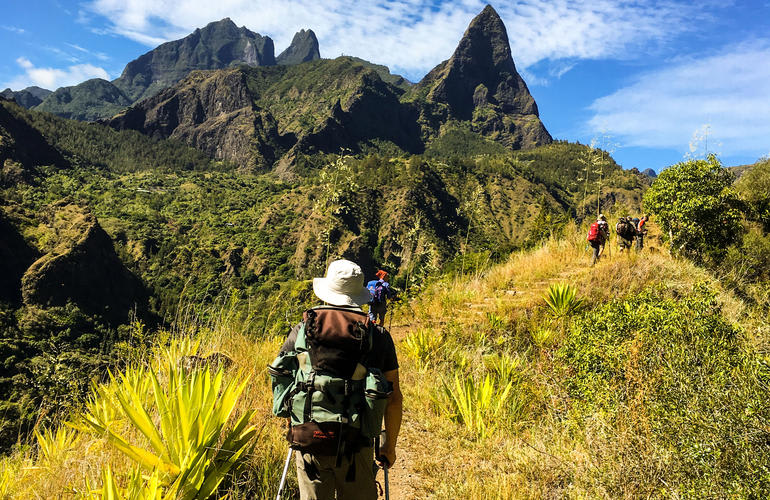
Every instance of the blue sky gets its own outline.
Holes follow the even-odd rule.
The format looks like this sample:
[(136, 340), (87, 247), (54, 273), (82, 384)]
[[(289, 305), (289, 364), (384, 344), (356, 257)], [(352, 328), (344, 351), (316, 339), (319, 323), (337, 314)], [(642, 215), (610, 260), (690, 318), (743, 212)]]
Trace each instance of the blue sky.
[[(682, 0), (627, 1), (595, 0), (490, 1), (506, 24), (516, 65), (536, 99), (543, 122), (555, 138), (604, 145), (623, 166), (660, 169), (689, 155), (717, 152), (727, 166), (748, 163), (770, 153), (770, 0), (693, 2)], [(5, 1), (0, 22), (0, 88), (20, 89), (32, 84), (51, 89), (96, 77), (111, 79), (118, 77), (126, 63), (162, 42), (183, 37), (198, 27), (226, 17), (274, 40), (277, 54), (290, 43), (292, 35), (301, 28), (313, 28), (319, 39), (322, 56), (353, 55), (388, 66), (414, 82), (451, 54), (471, 19), (486, 5), (484, 1), (396, 0), (108, 0), (76, 1), (50, 0)]]

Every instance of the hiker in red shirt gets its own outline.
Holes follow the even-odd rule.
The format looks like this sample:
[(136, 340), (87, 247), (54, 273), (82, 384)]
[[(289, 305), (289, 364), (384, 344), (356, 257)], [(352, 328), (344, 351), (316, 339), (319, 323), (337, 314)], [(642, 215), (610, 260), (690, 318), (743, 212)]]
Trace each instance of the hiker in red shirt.
[(637, 253), (643, 249), (643, 243), (644, 237), (647, 232), (646, 223), (649, 219), (648, 215), (645, 215), (640, 219), (637, 230), (636, 243), (636, 247)]

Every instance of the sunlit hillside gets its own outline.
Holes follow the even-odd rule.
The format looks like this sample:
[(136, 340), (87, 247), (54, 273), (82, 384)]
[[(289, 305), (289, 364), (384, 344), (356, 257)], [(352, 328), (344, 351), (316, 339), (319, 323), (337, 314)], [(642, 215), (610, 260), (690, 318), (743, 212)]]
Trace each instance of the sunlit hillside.
[[(537, 249), (515, 254), (504, 264), (434, 281), (398, 306), (390, 324), (399, 352), (405, 400), (405, 421), (398, 450), (399, 458), (390, 476), (392, 498), (517, 498), (760, 497), (770, 487), (770, 404), (768, 400), (770, 325), (761, 309), (753, 309), (722, 286), (709, 272), (671, 257), (657, 238), (655, 226), (642, 254), (620, 254), (608, 245), (606, 258), (592, 268), (582, 229), (568, 228), (566, 238), (550, 240)], [(88, 406), (58, 430), (38, 429), (38, 438), (4, 460), (0, 496), (10, 498), (49, 498), (87, 493), (93, 498), (107, 498), (102, 483), (121, 490), (150, 492), (173, 488), (172, 457), (161, 454), (172, 434), (143, 432), (117, 396), (129, 386), (159, 428), (156, 392), (167, 390), (177, 376), (223, 370), (223, 384), (245, 382), (228, 425), (252, 411), (253, 445), (241, 451), (241, 459), (219, 484), (220, 492), (231, 492), (233, 498), (274, 498), (285, 453), (281, 422), (270, 415), (271, 396), (266, 369), (280, 344), (281, 337), (261, 337), (237, 303), (223, 304), (214, 319), (201, 324), (192, 315), (173, 331), (155, 333), (149, 347), (141, 347), (151, 334), (134, 324), (133, 340), (122, 345), (125, 363), (118, 372), (129, 374), (103, 387)], [(161, 458), (153, 468), (143, 453), (128, 453), (112, 434)], [(87, 421), (97, 416), (112, 430), (105, 434)], [(215, 451), (233, 443), (220, 435)], [(148, 369), (157, 375), (158, 385), (154, 389)], [(216, 464), (216, 452), (206, 458)]]

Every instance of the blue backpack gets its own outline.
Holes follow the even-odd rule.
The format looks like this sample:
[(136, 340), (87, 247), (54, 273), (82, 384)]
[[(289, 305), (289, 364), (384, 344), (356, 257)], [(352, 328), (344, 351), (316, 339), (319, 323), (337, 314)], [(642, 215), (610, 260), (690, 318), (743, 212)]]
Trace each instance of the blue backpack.
[(383, 303), (387, 301), (388, 295), (388, 284), (380, 280), (372, 280), (367, 284), (367, 288), (371, 295), (371, 303), (376, 304)]

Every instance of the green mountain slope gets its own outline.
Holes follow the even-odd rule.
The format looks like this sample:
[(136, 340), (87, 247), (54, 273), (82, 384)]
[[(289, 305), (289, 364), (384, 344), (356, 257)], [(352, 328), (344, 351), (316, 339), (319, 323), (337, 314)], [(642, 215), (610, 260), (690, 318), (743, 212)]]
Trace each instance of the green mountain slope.
[(92, 79), (75, 86), (63, 87), (58, 89), (46, 97), (35, 109), (39, 111), (49, 112), (65, 118), (87, 121), (92, 121), (105, 116), (110, 116), (122, 110), (132, 102), (120, 89), (108, 81), (96, 78)]

